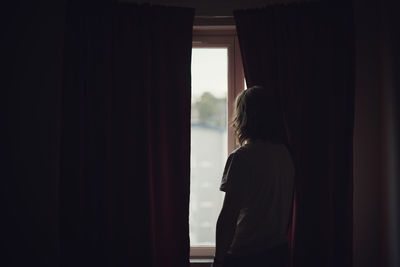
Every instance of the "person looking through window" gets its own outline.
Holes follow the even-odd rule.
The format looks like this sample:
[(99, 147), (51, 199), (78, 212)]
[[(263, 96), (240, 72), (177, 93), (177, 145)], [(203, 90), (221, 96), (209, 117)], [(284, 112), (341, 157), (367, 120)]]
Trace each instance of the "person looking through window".
[(218, 218), (216, 228), (216, 249), (213, 267), (253, 267), (264, 266), (283, 267), (288, 262), (289, 254), (287, 232), (291, 215), (294, 185), (294, 167), (291, 156), (285, 143), (285, 129), (279, 107), (271, 92), (260, 86), (254, 86), (240, 93), (236, 98), (234, 118), (232, 123), (238, 143), (240, 147), (233, 151), (228, 157), (223, 174), (220, 190), (225, 192), (224, 203)]

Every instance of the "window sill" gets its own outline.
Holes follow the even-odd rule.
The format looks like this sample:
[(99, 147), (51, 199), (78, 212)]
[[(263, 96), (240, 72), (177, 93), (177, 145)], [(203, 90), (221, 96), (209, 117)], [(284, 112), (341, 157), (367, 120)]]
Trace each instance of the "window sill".
[(212, 257), (210, 258), (203, 257), (201, 258), (190, 258), (190, 266), (193, 267), (211, 267), (213, 262), (213, 258)]

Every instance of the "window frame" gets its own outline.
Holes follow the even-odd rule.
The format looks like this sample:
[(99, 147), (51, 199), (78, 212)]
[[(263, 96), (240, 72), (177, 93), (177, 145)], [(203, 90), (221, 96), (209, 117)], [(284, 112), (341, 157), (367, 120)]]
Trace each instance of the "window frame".
[[(244, 88), (244, 74), (238, 39), (237, 40), (236, 26), (226, 25), (224, 26), (193, 26), (193, 35), (192, 48), (227, 48), (228, 52), (228, 83), (227, 102), (228, 108), (227, 112), (228, 124), (228, 144), (227, 146), (229, 155), (237, 146), (234, 134), (234, 131), (230, 124), (233, 115), (235, 98)], [(215, 251), (215, 247), (211, 246), (190, 246), (190, 259), (196, 259), (213, 258)]]

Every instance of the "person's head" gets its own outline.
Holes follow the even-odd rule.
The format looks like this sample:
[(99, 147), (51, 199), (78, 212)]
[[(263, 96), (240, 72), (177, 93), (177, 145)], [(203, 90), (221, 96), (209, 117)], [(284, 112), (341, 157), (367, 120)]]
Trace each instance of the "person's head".
[(282, 116), (279, 107), (278, 100), (274, 98), (272, 92), (260, 86), (253, 86), (242, 92), (236, 98), (234, 115), (232, 123), (238, 143), (242, 145), (247, 141), (259, 139), (274, 143), (284, 143), (285, 139), (285, 131)]

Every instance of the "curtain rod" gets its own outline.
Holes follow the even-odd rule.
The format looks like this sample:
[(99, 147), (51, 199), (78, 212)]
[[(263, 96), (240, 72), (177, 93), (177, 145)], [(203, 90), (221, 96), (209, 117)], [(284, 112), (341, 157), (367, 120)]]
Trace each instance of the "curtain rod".
[(195, 16), (194, 19), (194, 25), (199, 26), (212, 26), (210, 25), (217, 26), (230, 26), (235, 25), (234, 18), (233, 16)]

